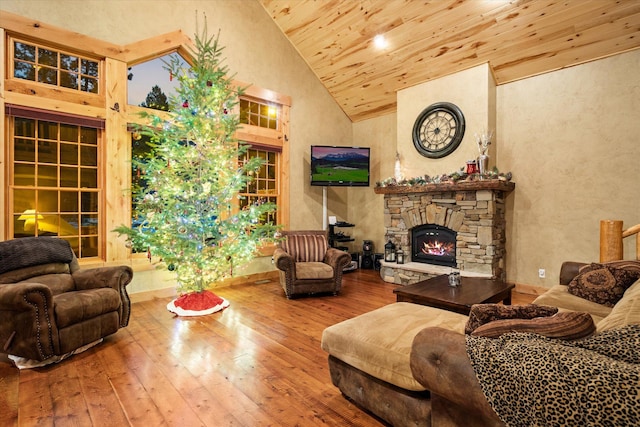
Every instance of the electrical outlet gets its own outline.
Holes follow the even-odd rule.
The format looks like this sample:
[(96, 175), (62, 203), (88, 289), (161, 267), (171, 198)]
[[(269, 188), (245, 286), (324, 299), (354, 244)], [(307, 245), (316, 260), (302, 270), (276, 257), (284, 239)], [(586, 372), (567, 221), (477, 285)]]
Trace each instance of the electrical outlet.
[(546, 274), (546, 273), (545, 269), (542, 269), (542, 268), (538, 270), (539, 279), (540, 278), (545, 278)]

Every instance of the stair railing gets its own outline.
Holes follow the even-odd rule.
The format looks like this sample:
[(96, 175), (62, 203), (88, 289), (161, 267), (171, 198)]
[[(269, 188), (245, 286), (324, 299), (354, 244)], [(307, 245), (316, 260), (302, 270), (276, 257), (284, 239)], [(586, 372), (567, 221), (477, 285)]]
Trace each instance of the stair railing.
[(600, 220), (600, 262), (605, 262), (625, 259), (624, 258), (623, 239), (631, 236), (636, 235), (636, 250), (635, 259), (640, 261), (640, 224), (635, 225), (623, 231), (623, 221), (619, 220)]

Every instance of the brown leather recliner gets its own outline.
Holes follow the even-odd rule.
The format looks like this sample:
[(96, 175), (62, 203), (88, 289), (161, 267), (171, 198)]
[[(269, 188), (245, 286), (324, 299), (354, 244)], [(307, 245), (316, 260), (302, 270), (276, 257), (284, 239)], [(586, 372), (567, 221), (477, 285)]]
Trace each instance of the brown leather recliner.
[(280, 281), (288, 299), (297, 296), (323, 293), (337, 294), (341, 291), (343, 269), (351, 263), (351, 255), (341, 250), (329, 247), (328, 242), (328, 231), (306, 230), (304, 231), (281, 231), (284, 239), (274, 253), (273, 257), (275, 265), (280, 271)]
[(81, 269), (69, 243), (62, 239), (51, 237), (28, 237), (0, 242), (0, 352), (36, 361), (43, 361), (68, 354), (111, 334), (128, 324), (130, 313), (130, 301), (126, 288), (134, 275), (130, 267), (122, 266)]

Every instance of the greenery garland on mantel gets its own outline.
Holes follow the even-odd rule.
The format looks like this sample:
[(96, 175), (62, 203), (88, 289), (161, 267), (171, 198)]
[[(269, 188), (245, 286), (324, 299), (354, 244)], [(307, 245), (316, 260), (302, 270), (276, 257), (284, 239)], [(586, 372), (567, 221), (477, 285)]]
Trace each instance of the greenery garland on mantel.
[(483, 175), (478, 173), (467, 174), (463, 169), (452, 173), (439, 175), (431, 177), (425, 174), (421, 176), (407, 179), (397, 180), (394, 176), (381, 181), (376, 182), (376, 190), (385, 188), (401, 190), (399, 187), (418, 187), (438, 185), (438, 184), (451, 185), (467, 183), (482, 184), (493, 182), (497, 182), (510, 183), (512, 176), (512, 172), (502, 173), (495, 166), (492, 170)]

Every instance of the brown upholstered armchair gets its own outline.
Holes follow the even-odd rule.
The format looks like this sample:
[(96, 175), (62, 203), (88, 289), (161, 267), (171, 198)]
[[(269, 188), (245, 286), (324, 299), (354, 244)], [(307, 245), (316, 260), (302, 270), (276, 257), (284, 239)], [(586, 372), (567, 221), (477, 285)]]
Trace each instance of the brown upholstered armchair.
[(330, 293), (337, 295), (341, 289), (343, 269), (351, 263), (351, 256), (346, 252), (328, 246), (328, 231), (281, 231), (284, 239), (274, 253), (274, 263), (280, 271), (280, 281), (288, 299), (297, 296), (321, 293)]
[(82, 270), (68, 242), (55, 237), (28, 237), (0, 242), (0, 352), (34, 361), (55, 361), (85, 346), (99, 342), (103, 337), (115, 333), (119, 328), (127, 326), (130, 314), (130, 301), (125, 287), (132, 281), (133, 272), (129, 266), (104, 267)]

